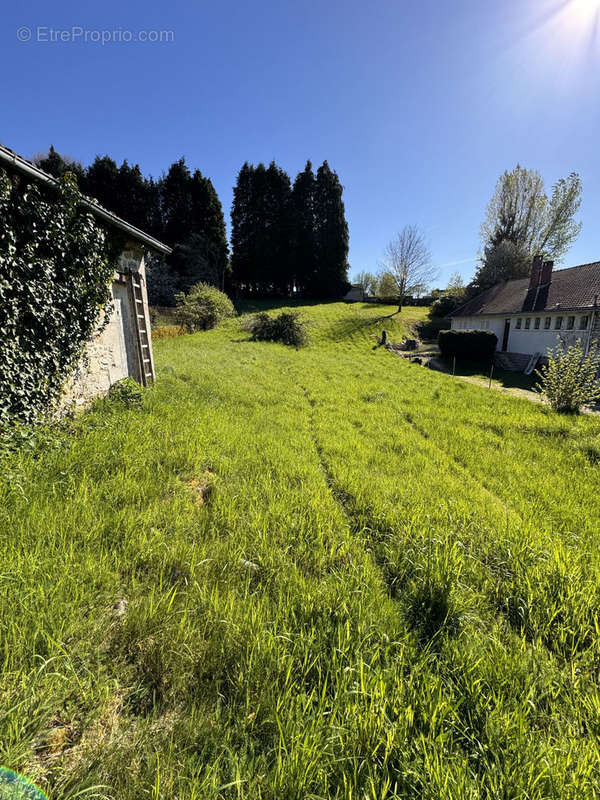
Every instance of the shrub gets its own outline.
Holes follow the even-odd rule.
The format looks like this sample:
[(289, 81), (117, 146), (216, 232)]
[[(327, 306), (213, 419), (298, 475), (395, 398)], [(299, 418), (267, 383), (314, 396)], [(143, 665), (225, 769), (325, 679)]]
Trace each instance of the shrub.
[(306, 330), (306, 322), (300, 321), (298, 312), (282, 312), (277, 317), (272, 317), (263, 312), (258, 314), (250, 320), (246, 327), (252, 335), (252, 340), (275, 341), (298, 348), (305, 345), (309, 339)]
[(445, 318), (458, 308), (465, 303), (465, 298), (464, 294), (452, 293), (446, 293), (435, 300), (432, 304), (430, 309), (429, 316), (433, 318)]
[(548, 363), (535, 373), (541, 378), (536, 387), (546, 398), (554, 410), (561, 413), (578, 413), (582, 407), (600, 400), (600, 353), (595, 342), (585, 355), (580, 339), (572, 346), (563, 345), (555, 351), (548, 349)]
[(176, 294), (177, 310), (177, 317), (181, 324), (190, 332), (214, 328), (221, 320), (235, 315), (235, 309), (229, 297), (212, 285), (201, 282), (193, 286), (187, 294), (181, 293)]
[(493, 332), (485, 330), (442, 330), (438, 336), (438, 342), (442, 356), (462, 358), (468, 360), (479, 361), (489, 359), (493, 357), (497, 344), (497, 337)]
[(437, 340), (440, 331), (450, 329), (450, 324), (448, 320), (443, 318), (428, 318), (418, 321), (414, 326), (416, 333), (421, 340)]
[(133, 378), (128, 377), (113, 383), (109, 390), (108, 395), (111, 402), (128, 407), (138, 407), (142, 405), (143, 397), (143, 390), (140, 384), (136, 382)]

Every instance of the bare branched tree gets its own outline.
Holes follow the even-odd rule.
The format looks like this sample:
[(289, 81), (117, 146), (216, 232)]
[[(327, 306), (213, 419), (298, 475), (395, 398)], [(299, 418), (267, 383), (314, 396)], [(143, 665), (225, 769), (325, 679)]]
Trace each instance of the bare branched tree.
[(430, 252), (423, 234), (416, 225), (407, 225), (386, 245), (384, 256), (384, 271), (392, 275), (396, 283), (399, 307), (398, 312), (402, 311), (402, 305), (406, 296), (415, 293), (422, 293), (427, 286), (439, 276), (437, 270), (432, 266)]

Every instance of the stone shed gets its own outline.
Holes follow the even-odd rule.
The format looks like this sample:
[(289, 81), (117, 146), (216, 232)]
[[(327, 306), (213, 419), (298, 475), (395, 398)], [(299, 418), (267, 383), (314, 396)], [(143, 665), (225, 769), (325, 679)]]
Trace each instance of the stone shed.
[[(108, 323), (102, 326), (98, 335), (89, 342), (81, 362), (65, 388), (61, 407), (85, 406), (97, 396), (107, 392), (114, 383), (129, 376), (145, 386), (153, 382), (155, 375), (146, 280), (145, 255), (149, 251), (164, 255), (171, 252), (170, 248), (97, 204), (92, 199), (84, 198), (83, 203), (103, 226), (117, 230), (126, 243), (116, 265), (111, 286), (111, 307)], [(34, 179), (47, 186), (58, 185), (54, 178), (4, 146), (0, 145), (0, 165), (9, 171), (21, 173), (29, 180)]]

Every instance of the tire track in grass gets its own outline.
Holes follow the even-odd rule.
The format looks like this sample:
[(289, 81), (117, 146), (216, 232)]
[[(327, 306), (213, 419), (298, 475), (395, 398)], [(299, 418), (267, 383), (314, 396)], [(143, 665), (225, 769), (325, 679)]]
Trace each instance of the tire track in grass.
[(513, 521), (522, 527), (527, 527), (527, 524), (518, 511), (506, 503), (504, 499), (492, 490), (452, 453), (445, 450), (433, 440), (427, 431), (417, 424), (411, 414), (407, 412), (400, 411), (401, 416), (411, 427), (457, 471), (459, 475), (465, 476), (471, 483), (476, 485), (480, 489), (489, 497), (494, 505), (499, 506), (505, 511), (508, 526), (509, 517), (512, 517)]
[[(319, 440), (315, 423), (315, 409), (317, 402), (303, 382), (298, 381), (298, 385), (304, 394), (309, 407), (309, 430), (326, 484), (335, 502), (341, 511), (350, 531), (354, 535), (369, 534), (370, 555), (381, 576), (382, 583), (390, 596), (394, 596), (393, 570), (384, 550), (378, 546), (389, 536), (394, 536), (394, 530), (387, 527), (383, 529), (380, 521), (372, 520), (356, 507), (352, 495), (339, 484), (328, 462), (324, 449)], [(468, 494), (468, 487), (487, 498), (506, 520), (506, 531), (512, 525), (518, 530), (525, 528), (526, 524), (520, 515), (483, 483), (453, 455), (442, 449), (408, 412), (400, 412), (403, 420), (425, 444), (425, 451), (435, 451), (447, 469), (462, 481)], [(489, 596), (494, 606), (511, 628), (516, 630), (520, 627), (508, 608), (496, 598)], [(492, 579), (494, 575), (498, 578), (494, 564), (481, 557), (481, 554), (470, 549), (471, 555), (485, 570)]]
[(316, 401), (310, 394), (306, 386), (298, 381), (298, 385), (301, 389), (305, 397), (309, 407), (309, 433), (315, 449), (326, 484), (336, 504), (339, 508), (351, 531), (356, 533), (351, 512), (349, 511), (348, 494), (337, 483), (326, 461), (323, 448), (318, 439), (315, 426), (315, 411)]

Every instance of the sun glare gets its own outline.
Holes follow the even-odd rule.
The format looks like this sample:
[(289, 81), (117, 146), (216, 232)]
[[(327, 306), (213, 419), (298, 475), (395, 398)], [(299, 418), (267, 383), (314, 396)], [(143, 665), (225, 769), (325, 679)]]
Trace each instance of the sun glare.
[(597, 37), (600, 14), (600, 0), (570, 0), (563, 8), (560, 15), (561, 23), (578, 35), (594, 39)]

